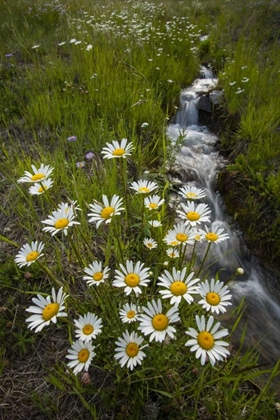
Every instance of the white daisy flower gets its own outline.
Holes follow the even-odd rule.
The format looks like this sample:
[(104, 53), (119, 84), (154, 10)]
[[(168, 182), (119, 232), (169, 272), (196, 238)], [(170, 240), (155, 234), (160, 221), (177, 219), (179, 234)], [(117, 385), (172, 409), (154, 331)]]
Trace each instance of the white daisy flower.
[(220, 341), (219, 339), (228, 335), (228, 330), (226, 329), (218, 330), (221, 324), (220, 321), (213, 326), (214, 319), (213, 316), (210, 316), (206, 324), (205, 316), (203, 314), (200, 318), (197, 314), (196, 316), (196, 320), (198, 331), (193, 328), (189, 328), (189, 330), (185, 333), (193, 338), (189, 340), (184, 344), (187, 346), (191, 346), (190, 351), (192, 352), (196, 352), (196, 359), (200, 358), (201, 363), (202, 367), (206, 362), (206, 358), (209, 358), (211, 365), (214, 365), (216, 361), (221, 361), (229, 355), (230, 353), (225, 347), (230, 344), (224, 341)]
[(34, 314), (27, 318), (26, 322), (30, 323), (28, 326), (31, 330), (35, 328), (35, 333), (41, 331), (44, 327), (49, 325), (51, 321), (56, 324), (57, 320), (57, 317), (62, 317), (67, 316), (67, 313), (63, 312), (65, 308), (64, 302), (67, 296), (63, 291), (62, 286), (56, 295), (55, 289), (52, 287), (52, 298), (53, 302), (51, 302), (51, 296), (44, 297), (38, 294), (37, 293), (37, 298), (32, 298), (33, 303), (38, 306), (30, 306), (26, 311)]
[(77, 339), (84, 341), (89, 341), (96, 338), (96, 336), (100, 333), (101, 333), (103, 325), (102, 324), (102, 320), (95, 315), (95, 314), (88, 312), (88, 313), (82, 316), (80, 316), (78, 320), (74, 320), (74, 323), (76, 328), (75, 335)]
[(49, 218), (41, 222), (49, 226), (43, 228), (43, 231), (50, 232), (52, 236), (53, 236), (59, 232), (59, 231), (63, 231), (66, 236), (68, 232), (68, 228), (74, 225), (75, 224), (81, 224), (78, 222), (73, 220), (75, 216), (74, 212), (72, 207), (71, 207), (66, 203), (62, 203), (60, 208), (57, 210), (53, 211)]
[(153, 195), (149, 197), (146, 197), (144, 200), (145, 207), (149, 209), (150, 210), (159, 209), (159, 207), (166, 201), (163, 199), (161, 199), (161, 197), (157, 195)]
[(82, 210), (77, 204), (77, 200), (72, 200), (68, 198), (70, 202), (69, 203), (65, 203), (63, 202), (59, 204), (57, 210), (67, 209), (66, 208), (67, 206), (72, 209), (74, 213), (77, 211), (82, 211)]
[(103, 271), (102, 268), (102, 262), (98, 261), (94, 261), (93, 263), (89, 265), (89, 267), (84, 268), (84, 272), (88, 275), (83, 277), (83, 280), (87, 281), (88, 286), (92, 286), (94, 285), (98, 286), (102, 283), (109, 277), (109, 273), (110, 269), (109, 267), (104, 267)]
[(114, 194), (110, 203), (106, 195), (102, 195), (103, 205), (99, 203), (91, 204), (89, 206), (92, 213), (88, 213), (89, 218), (90, 216), (89, 222), (96, 222), (96, 228), (98, 228), (103, 221), (107, 224), (111, 222), (113, 216), (120, 215), (120, 212), (124, 210), (124, 207), (121, 207), (123, 203), (123, 199), (118, 196)]
[(161, 342), (165, 340), (167, 334), (172, 338), (174, 338), (174, 334), (176, 330), (171, 324), (179, 321), (180, 319), (177, 305), (172, 306), (167, 312), (166, 314), (163, 313), (161, 300), (159, 298), (158, 301), (152, 300), (152, 303), (148, 302), (148, 307), (142, 307), (143, 311), (147, 314), (142, 314), (139, 318), (140, 324), (139, 329), (145, 336), (150, 335), (149, 341), (151, 342), (153, 339), (158, 342)]
[(137, 192), (135, 193), (142, 194), (147, 194), (158, 188), (158, 186), (155, 182), (144, 180), (138, 180), (140, 181), (131, 183), (131, 188)]
[(169, 258), (174, 259), (179, 257), (179, 252), (174, 248), (168, 248), (166, 251), (167, 254)]
[(139, 313), (140, 309), (134, 304), (128, 304), (127, 302), (119, 312), (121, 319), (123, 323), (128, 323), (135, 322), (139, 317)]
[(23, 245), (20, 249), (18, 253), (15, 258), (15, 262), (20, 268), (26, 265), (29, 266), (39, 258), (44, 255), (42, 252), (44, 245), (42, 242), (34, 241), (36, 242), (31, 242), (31, 245), (27, 244)]
[(147, 355), (141, 350), (148, 345), (140, 347), (144, 339), (136, 333), (132, 331), (131, 335), (127, 330), (117, 339), (119, 340), (115, 342), (116, 346), (114, 358), (119, 361), (121, 367), (124, 367), (127, 363), (127, 367), (132, 371), (136, 365), (140, 364), (141, 366), (143, 358)]
[(157, 247), (157, 243), (154, 239), (150, 238), (145, 238), (143, 241), (143, 243), (147, 248), (151, 250), (156, 248)]
[(132, 260), (128, 260), (125, 267), (120, 263), (120, 267), (122, 271), (116, 270), (115, 278), (112, 284), (116, 287), (125, 287), (124, 291), (126, 295), (129, 295), (133, 290), (137, 297), (141, 292), (140, 286), (147, 287), (147, 285), (150, 281), (149, 276), (149, 268), (144, 268), (144, 264), (139, 261), (134, 265)]
[(152, 220), (148, 222), (151, 226), (155, 228), (163, 226), (162, 225), (162, 223), (160, 221), (156, 220)]
[(67, 364), (70, 368), (74, 368), (73, 372), (75, 375), (83, 370), (88, 371), (90, 365), (93, 358), (96, 354), (94, 352), (95, 347), (90, 342), (86, 341), (79, 340), (74, 342), (70, 349), (69, 348), (67, 356), (65, 357), (71, 360)]
[(195, 241), (194, 242), (193, 235), (193, 230), (191, 226), (187, 226), (183, 223), (179, 223), (174, 226), (174, 228), (169, 230), (167, 234), (163, 240), (166, 243), (171, 246), (176, 246), (182, 244), (189, 244), (193, 245)]
[(39, 195), (43, 194), (46, 190), (52, 187), (53, 183), (53, 181), (49, 178), (47, 179), (46, 179), (41, 182), (36, 183), (31, 186), (28, 191), (32, 195)]
[(205, 191), (196, 187), (190, 186), (186, 186), (182, 188), (180, 188), (179, 193), (182, 196), (190, 200), (197, 200), (205, 197), (206, 195)]
[(226, 312), (225, 306), (233, 304), (230, 302), (232, 295), (230, 295), (230, 291), (227, 286), (224, 286), (224, 283), (217, 280), (211, 279), (210, 285), (207, 279), (205, 282), (199, 284), (198, 292), (203, 299), (197, 302), (202, 305), (204, 309), (213, 313)]
[(17, 182), (19, 183), (30, 182), (35, 182), (42, 181), (48, 178), (51, 174), (54, 168), (48, 165), (41, 164), (39, 168), (37, 169), (35, 165), (32, 164), (31, 167), (33, 171), (33, 173), (31, 173), (27, 171), (24, 172), (24, 176), (20, 178)]
[(229, 239), (229, 235), (225, 233), (223, 228), (216, 227), (212, 224), (210, 229), (208, 226), (205, 226), (205, 230), (201, 229), (199, 229), (198, 234), (202, 236), (203, 240), (205, 240), (209, 243), (214, 242), (214, 243), (218, 243), (223, 241)]
[(166, 269), (164, 272), (159, 278), (160, 281), (156, 284), (159, 286), (163, 286), (169, 290), (160, 290), (159, 292), (163, 298), (171, 298), (170, 303), (178, 305), (181, 301), (183, 297), (189, 304), (193, 302), (193, 294), (197, 294), (198, 287), (194, 285), (201, 280), (198, 278), (193, 278), (194, 272), (190, 273), (185, 280), (186, 272), (186, 267), (184, 267), (182, 271), (177, 271), (174, 266), (172, 270), (172, 275)]
[(182, 202), (181, 205), (182, 210), (177, 210), (177, 212), (182, 219), (184, 219), (185, 224), (190, 224), (191, 226), (195, 226), (203, 222), (209, 222), (210, 220), (209, 216), (208, 216), (211, 212), (207, 204), (199, 204), (195, 206), (194, 202), (192, 202), (188, 201), (186, 206)]
[(120, 142), (113, 140), (112, 143), (113, 144), (107, 143), (107, 147), (104, 147), (101, 152), (101, 154), (105, 155), (103, 157), (104, 159), (121, 158), (125, 158), (131, 155), (131, 153), (134, 148), (132, 142), (128, 143), (128, 139), (124, 138)]

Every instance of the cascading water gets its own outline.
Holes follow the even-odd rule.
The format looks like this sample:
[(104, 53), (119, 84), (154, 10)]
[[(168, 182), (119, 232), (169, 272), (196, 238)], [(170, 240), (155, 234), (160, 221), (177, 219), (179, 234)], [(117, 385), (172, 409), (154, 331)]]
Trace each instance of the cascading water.
[[(238, 328), (232, 337), (232, 343), (234, 347), (238, 348), (240, 344), (240, 337), (246, 324), (246, 337), (243, 346), (243, 350), (256, 346), (260, 354), (259, 363), (272, 366), (280, 359), (280, 336), (279, 332), (280, 320), (280, 295), (279, 282), (269, 270), (263, 267), (257, 259), (250, 255), (244, 242), (242, 234), (235, 225), (234, 221), (227, 216), (222, 198), (216, 190), (216, 181), (219, 170), (227, 163), (214, 147), (219, 139), (206, 128), (198, 123), (199, 118), (198, 105), (201, 95), (205, 94), (215, 87), (217, 83), (210, 70), (204, 67), (201, 70), (201, 78), (196, 80), (192, 86), (182, 91), (180, 99), (180, 106), (173, 123), (169, 125), (167, 132), (176, 150), (174, 163), (169, 171), (171, 181), (175, 188), (190, 185), (206, 190), (208, 204), (211, 210), (211, 218), (215, 226), (224, 228), (231, 238), (218, 244), (213, 244), (208, 259), (204, 265), (203, 277), (212, 278), (222, 268), (219, 274), (221, 280), (226, 281), (235, 274), (238, 267), (242, 267), (245, 274), (236, 280), (232, 280), (229, 284), (233, 297), (233, 308), (239, 305), (244, 298), (245, 306), (244, 314)], [(205, 245), (198, 243), (198, 264), (205, 252)], [(230, 310), (222, 318), (225, 322), (229, 322)], [(177, 194), (174, 198), (175, 201), (182, 200)], [(280, 383), (276, 384), (280, 395)]]

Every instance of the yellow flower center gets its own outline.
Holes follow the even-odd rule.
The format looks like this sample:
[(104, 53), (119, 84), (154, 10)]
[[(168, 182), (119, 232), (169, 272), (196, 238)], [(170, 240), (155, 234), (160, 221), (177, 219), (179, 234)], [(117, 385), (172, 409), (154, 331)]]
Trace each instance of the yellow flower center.
[(134, 357), (138, 354), (139, 350), (139, 346), (135, 343), (133, 342), (131, 342), (127, 345), (126, 350), (126, 354), (130, 357)]
[(197, 235), (193, 238), (197, 241), (200, 241), (201, 240), (201, 236), (199, 235)]
[(118, 148), (114, 150), (112, 154), (115, 156), (123, 156), (125, 154), (125, 150), (122, 148)]
[(188, 192), (185, 194), (187, 198), (196, 198), (197, 196), (197, 194), (193, 192)]
[(208, 292), (210, 293), (207, 293), (206, 298), (207, 302), (211, 305), (215, 305), (214, 306), (219, 304), (220, 302), (220, 296), (216, 293), (212, 292)]
[(141, 187), (137, 190), (140, 192), (144, 193), (148, 193), (150, 191), (149, 188), (145, 187)]
[(210, 241), (214, 241), (213, 242), (217, 240), (218, 239), (218, 235), (216, 233), (210, 232), (206, 234), (205, 238)]
[(66, 218), (63, 218), (59, 219), (55, 222), (54, 227), (57, 229), (62, 229), (68, 226), (69, 222), (70, 221)]
[(103, 278), (103, 273), (101, 272), (97, 272), (93, 275), (93, 279), (98, 282), (99, 280), (100, 282)]
[(43, 308), (42, 317), (45, 321), (48, 321), (53, 317), (59, 312), (59, 307), (60, 307), (58, 303), (52, 303), (47, 305), (46, 305), (44, 309)]
[(94, 331), (94, 327), (90, 324), (86, 324), (83, 328), (82, 330), (85, 335), (89, 335)]
[(168, 317), (164, 314), (158, 314), (153, 317), (152, 324), (155, 330), (160, 331), (162, 331), (166, 329), (169, 323)]
[(150, 203), (149, 206), (151, 209), (155, 209), (159, 206), (155, 203)]
[(39, 256), (39, 252), (35, 251), (33, 251), (29, 253), (26, 257), (26, 261), (28, 262), (36, 260), (36, 258)]
[(45, 178), (45, 175), (41, 173), (36, 173), (38, 174), (34, 174), (31, 178), (32, 181), (37, 181)]
[(149, 248), (153, 248), (153, 243), (149, 242), (145, 244), (147, 245), (146, 246)]
[(199, 220), (200, 216), (199, 213), (191, 211), (192, 212), (188, 212), (186, 215), (187, 219), (191, 221), (195, 221)]
[(178, 296), (184, 295), (186, 293), (187, 289), (187, 285), (184, 283), (180, 281), (176, 281), (171, 284), (170, 289), (173, 295)]
[(176, 239), (180, 242), (184, 242), (188, 240), (188, 236), (187, 235), (182, 233), (178, 233), (176, 236)]
[(171, 241), (170, 244), (170, 246), (175, 246), (179, 245), (179, 242), (177, 241)]
[(101, 217), (104, 219), (109, 219), (114, 211), (115, 209), (113, 207), (109, 206), (110, 207), (105, 207), (101, 212)]
[(127, 312), (127, 318), (131, 319), (135, 317), (136, 314), (135, 311), (131, 310)]
[(84, 348), (85, 349), (80, 350), (78, 354), (78, 359), (81, 363), (85, 363), (88, 359), (90, 355), (90, 353), (88, 349)]
[(214, 345), (214, 340), (213, 336), (209, 332), (205, 331), (199, 333), (197, 338), (199, 346), (202, 348), (206, 350), (207, 350), (211, 349)]
[(131, 273), (127, 275), (126, 274), (125, 281), (125, 282), (128, 286), (133, 287), (137, 286), (138, 285), (140, 281), (140, 277), (137, 274)]

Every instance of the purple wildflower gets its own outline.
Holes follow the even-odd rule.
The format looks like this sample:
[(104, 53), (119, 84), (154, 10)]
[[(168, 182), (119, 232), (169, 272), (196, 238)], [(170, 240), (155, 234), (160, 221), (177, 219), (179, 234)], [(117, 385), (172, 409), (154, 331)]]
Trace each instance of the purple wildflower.
[(81, 168), (81, 167), (85, 167), (85, 161), (80, 161), (82, 162), (77, 162), (76, 165), (76, 167)]
[(77, 137), (75, 136), (70, 136), (66, 139), (70, 142), (75, 142), (77, 139)]
[(95, 157), (94, 153), (90, 151), (91, 152), (87, 152), (85, 156), (86, 159), (90, 160), (94, 158)]

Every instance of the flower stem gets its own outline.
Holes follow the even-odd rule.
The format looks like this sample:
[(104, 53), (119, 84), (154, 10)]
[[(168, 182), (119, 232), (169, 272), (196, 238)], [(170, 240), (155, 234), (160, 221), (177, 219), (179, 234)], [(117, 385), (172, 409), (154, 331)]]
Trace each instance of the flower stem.
[(201, 271), (202, 271), (203, 266), (205, 262), (209, 252), (211, 244), (213, 243), (211, 242), (209, 242), (207, 249), (202, 262), (198, 272), (197, 274), (197, 278), (199, 276)]

